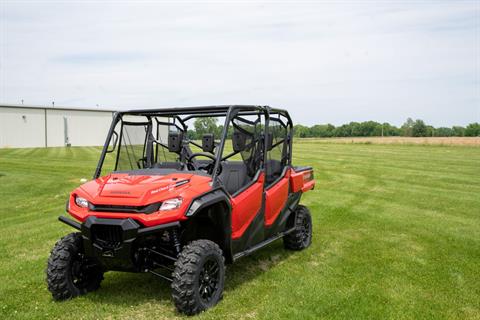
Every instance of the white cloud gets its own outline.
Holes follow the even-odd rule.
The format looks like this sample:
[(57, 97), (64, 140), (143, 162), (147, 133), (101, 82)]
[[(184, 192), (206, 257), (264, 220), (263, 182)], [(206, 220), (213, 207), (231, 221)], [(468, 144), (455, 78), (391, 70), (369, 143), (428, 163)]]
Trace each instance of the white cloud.
[(353, 120), (374, 120), (401, 123), (407, 117), (421, 118), (435, 125), (464, 124), (480, 120), (480, 47), (480, 10), (478, 2), (428, 2), (416, 3), (368, 2), (360, 4), (349, 2), (334, 4), (330, 2), (308, 3), (287, 2), (279, 3), (191, 3), (125, 2), (111, 3), (99, 2), (73, 3), (55, 2), (41, 3), (8, 1), (1, 4), (2, 19), (0, 101), (48, 104), (54, 99), (58, 105), (118, 107), (150, 107), (233, 103), (268, 104), (289, 109), (295, 121), (307, 124), (331, 122), (337, 124)]

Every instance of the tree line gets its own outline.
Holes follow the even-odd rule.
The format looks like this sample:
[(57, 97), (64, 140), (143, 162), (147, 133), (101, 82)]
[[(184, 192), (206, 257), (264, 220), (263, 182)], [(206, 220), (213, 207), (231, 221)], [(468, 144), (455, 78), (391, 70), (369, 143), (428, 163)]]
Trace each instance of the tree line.
[[(381, 123), (373, 121), (357, 122), (351, 122), (337, 127), (331, 124), (318, 124), (310, 127), (299, 124), (294, 126), (294, 136), (303, 138), (316, 137), (362, 137), (385, 136), (427, 137), (446, 137), (455, 136), (459, 137), (468, 136), (480, 136), (480, 123), (472, 123), (465, 127), (460, 126), (444, 127), (435, 127), (428, 125), (421, 119), (414, 120), (409, 117), (401, 127), (397, 127), (388, 123)], [(193, 130), (188, 130), (187, 134), (190, 139), (201, 139), (204, 133), (213, 133), (218, 139), (223, 131), (223, 125), (217, 125), (217, 119), (212, 117), (205, 118), (199, 118), (195, 120)], [(229, 126), (229, 138), (234, 130)]]
[(465, 127), (460, 126), (444, 127), (435, 127), (428, 125), (421, 119), (414, 120), (409, 117), (401, 127), (397, 127), (388, 123), (381, 123), (373, 121), (357, 122), (352, 122), (338, 126), (337, 127), (331, 124), (322, 124), (314, 125), (310, 127), (298, 124), (294, 126), (294, 136), (303, 138), (314, 137), (360, 137), (383, 136), (429, 137), (444, 137), (457, 136), (461, 137), (466, 136), (480, 136), (480, 123), (472, 123)]

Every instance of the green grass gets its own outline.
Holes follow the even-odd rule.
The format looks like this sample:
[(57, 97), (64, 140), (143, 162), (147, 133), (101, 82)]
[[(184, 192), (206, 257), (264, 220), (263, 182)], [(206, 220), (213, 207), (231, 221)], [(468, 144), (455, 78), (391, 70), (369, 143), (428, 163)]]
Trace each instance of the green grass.
[[(480, 148), (470, 147), (326, 144), (310, 141), (296, 141), (294, 160), (296, 165), (314, 165), (317, 183), (316, 190), (305, 195), (302, 201), (312, 212), (314, 224), (314, 238), (311, 248), (301, 252), (286, 252), (280, 240), (267, 248), (228, 267), (224, 299), (217, 307), (200, 315), (198, 319), (322, 319), (413, 319), (480, 319)], [(52, 148), (48, 149), (1, 149), (0, 157), (0, 318), (83, 318), (87, 319), (110, 318), (158, 319), (179, 317), (171, 303), (169, 284), (148, 274), (107, 273), (100, 291), (66, 302), (54, 302), (46, 288), (44, 270), (49, 252), (57, 239), (73, 230), (55, 220), (63, 211), (68, 192), (80, 184), (80, 178), (91, 178), (100, 150), (96, 148)]]

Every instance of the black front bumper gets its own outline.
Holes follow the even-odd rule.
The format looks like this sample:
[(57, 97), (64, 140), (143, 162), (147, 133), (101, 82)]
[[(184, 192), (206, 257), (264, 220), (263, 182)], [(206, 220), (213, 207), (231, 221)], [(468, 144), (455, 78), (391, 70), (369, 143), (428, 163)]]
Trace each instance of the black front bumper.
[(98, 259), (107, 270), (135, 271), (134, 255), (134, 243), (137, 238), (140, 225), (132, 219), (103, 219), (92, 216), (85, 220), (81, 227), (81, 231), (83, 239), (84, 249), (86, 255)]
[(81, 224), (65, 217), (61, 216), (59, 220), (81, 231), (83, 240), (84, 252), (87, 256), (94, 258), (100, 262), (105, 270), (130, 271), (138, 272), (142, 271), (138, 263), (138, 252), (140, 240), (145, 239), (145, 237), (162, 231), (163, 230), (180, 226), (179, 222), (168, 223), (152, 227), (144, 227), (131, 218), (123, 219), (108, 219), (98, 218), (94, 216), (89, 217)]

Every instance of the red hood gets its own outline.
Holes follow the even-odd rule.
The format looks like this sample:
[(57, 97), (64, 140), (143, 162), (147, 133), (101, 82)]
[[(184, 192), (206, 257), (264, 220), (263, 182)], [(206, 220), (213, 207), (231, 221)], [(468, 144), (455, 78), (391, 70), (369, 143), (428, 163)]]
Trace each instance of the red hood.
[(79, 187), (73, 192), (87, 198), (92, 204), (144, 205), (157, 202), (174, 197), (181, 196), (188, 189), (190, 194), (198, 188), (198, 194), (206, 190), (204, 185), (211, 181), (210, 177), (203, 176), (186, 173), (174, 173), (166, 175), (132, 175), (125, 173), (116, 173), (90, 181)]

